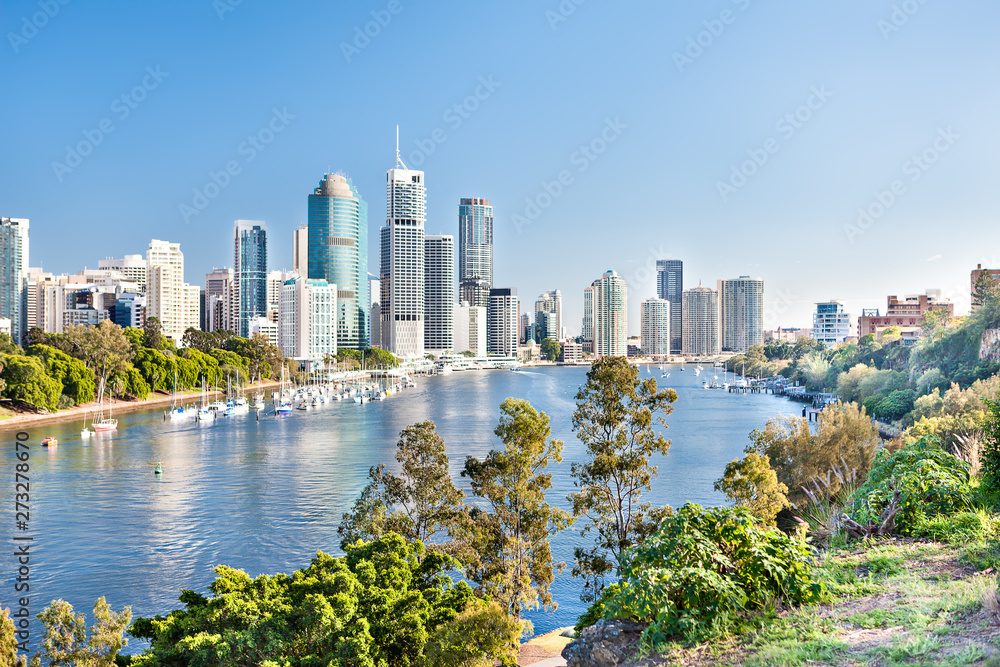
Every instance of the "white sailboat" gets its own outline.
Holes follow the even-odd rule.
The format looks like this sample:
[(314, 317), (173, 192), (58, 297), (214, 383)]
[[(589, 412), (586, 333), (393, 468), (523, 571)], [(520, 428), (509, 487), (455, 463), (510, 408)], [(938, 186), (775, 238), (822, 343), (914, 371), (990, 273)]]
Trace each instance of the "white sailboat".
[(113, 401), (109, 400), (107, 416), (104, 415), (103, 388), (102, 386), (102, 399), (100, 402), (98, 416), (92, 423), (93, 430), (98, 433), (103, 432), (111, 432), (117, 430), (118, 422), (112, 415), (112, 405)]

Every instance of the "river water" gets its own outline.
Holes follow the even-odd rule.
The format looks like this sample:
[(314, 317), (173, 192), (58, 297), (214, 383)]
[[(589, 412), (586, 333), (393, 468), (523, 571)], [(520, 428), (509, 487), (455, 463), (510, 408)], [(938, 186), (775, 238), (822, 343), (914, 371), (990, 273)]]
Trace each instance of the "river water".
[[(81, 421), (28, 429), (31, 446), (31, 614), (37, 614), (51, 599), (63, 597), (88, 614), (95, 599), (103, 594), (114, 608), (132, 604), (134, 616), (161, 614), (178, 607), (177, 597), (182, 588), (204, 591), (217, 564), (228, 564), (256, 575), (304, 567), (317, 550), (338, 553), (337, 525), (367, 480), (368, 467), (380, 463), (394, 464), (394, 449), (399, 430), (420, 420), (433, 419), (446, 442), (458, 486), (468, 488), (459, 475), (466, 455), (483, 456), (497, 443), (493, 432), (504, 397), (522, 397), (550, 415), (554, 435), (565, 442), (563, 463), (554, 465), (551, 500), (566, 505), (565, 496), (573, 490), (569, 463), (583, 459), (583, 447), (570, 430), (575, 393), (585, 379), (585, 367), (552, 367), (511, 372), (481, 371), (418, 379), (418, 386), (381, 402), (359, 405), (344, 401), (282, 418), (229, 417), (210, 423), (164, 423), (161, 410), (122, 415), (118, 432), (80, 441)], [(657, 457), (659, 472), (649, 499), (658, 504), (719, 503), (723, 499), (711, 488), (727, 462), (741, 453), (749, 432), (773, 416), (797, 413), (797, 405), (771, 395), (739, 395), (702, 388), (691, 367), (682, 373), (676, 365), (664, 381), (680, 395), (668, 420), (672, 448), (666, 457)], [(552, 585), (557, 611), (528, 613), (537, 633), (572, 624), (585, 607), (579, 600), (580, 587), (567, 568)], [(0, 460), (3, 538), (9, 546), (14, 533), (14, 431), (3, 432), (5, 454)], [(5, 581), (0, 606), (12, 605), (17, 564), (10, 555), (0, 560)], [(572, 528), (553, 539), (554, 557), (570, 562), (579, 534)], [(39, 447), (42, 436), (58, 437), (58, 448)], [(33, 645), (41, 638), (37, 621), (32, 630)], [(163, 476), (153, 476), (155, 463), (162, 462)], [(654, 367), (643, 372), (660, 378), (660, 370)]]

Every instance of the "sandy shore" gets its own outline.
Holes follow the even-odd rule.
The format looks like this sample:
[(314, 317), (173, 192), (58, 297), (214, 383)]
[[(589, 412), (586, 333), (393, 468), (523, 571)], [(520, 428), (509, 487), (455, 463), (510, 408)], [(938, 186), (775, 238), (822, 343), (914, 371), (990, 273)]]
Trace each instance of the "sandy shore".
[[(0, 432), (67, 421), (80, 420), (82, 426), (84, 418), (89, 419), (98, 406), (96, 403), (89, 403), (53, 413), (21, 413), (0, 419)], [(134, 401), (115, 401), (113, 408), (114, 414), (121, 414), (169, 406), (174, 399), (172, 395), (156, 393), (144, 400)], [(279, 387), (280, 381), (270, 381), (246, 386), (243, 390), (245, 395), (251, 395), (258, 391)], [(185, 404), (199, 399), (201, 395), (199, 391), (177, 393), (178, 402)], [(221, 395), (222, 391), (209, 391), (208, 396), (213, 397)]]

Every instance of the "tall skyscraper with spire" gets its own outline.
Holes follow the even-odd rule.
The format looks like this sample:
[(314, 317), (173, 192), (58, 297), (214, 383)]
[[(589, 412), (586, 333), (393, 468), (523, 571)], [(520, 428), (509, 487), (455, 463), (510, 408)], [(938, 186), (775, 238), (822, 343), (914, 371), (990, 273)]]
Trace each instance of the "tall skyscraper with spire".
[(369, 321), (370, 305), (368, 271), (368, 238), (367, 205), (351, 182), (340, 174), (326, 173), (308, 200), (308, 237), (305, 244), (308, 251), (308, 278), (325, 280), (336, 287), (337, 324), (337, 348), (362, 349), (369, 347)]
[(493, 208), (489, 199), (473, 197), (460, 199), (459, 210), (459, 266), (460, 300), (467, 302), (472, 306), (486, 307), (493, 281), (493, 225), (494, 219)]
[(424, 171), (408, 169), (400, 157), (397, 125), (396, 134), (396, 164), (387, 171), (387, 213), (386, 224), (381, 230), (381, 292), (380, 313), (382, 320), (382, 345), (399, 357), (418, 357), (424, 355), (425, 277), (425, 245), (426, 197)]

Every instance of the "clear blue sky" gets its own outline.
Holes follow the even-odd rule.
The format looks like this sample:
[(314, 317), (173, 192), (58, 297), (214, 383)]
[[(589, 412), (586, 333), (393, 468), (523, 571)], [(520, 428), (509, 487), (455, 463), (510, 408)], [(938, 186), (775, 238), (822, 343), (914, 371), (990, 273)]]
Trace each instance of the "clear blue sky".
[[(766, 279), (767, 325), (808, 325), (813, 301), (839, 297), (854, 311), (884, 304), (885, 295), (941, 287), (965, 309), (969, 269), (977, 262), (1000, 264), (998, 86), (1000, 5), (983, 0), (811, 3), (738, 1), (684, 3), (571, 0), (534, 2), (476, 3), (387, 2), (282, 3), (246, 0), (99, 3), (14, 0), (3, 3), (0, 65), (3, 159), (0, 163), (0, 215), (32, 218), (31, 263), (59, 273), (96, 265), (98, 257), (144, 252), (150, 237), (182, 242), (189, 281), (200, 283), (207, 268), (231, 263), (230, 234), (235, 218), (264, 219), (271, 225), (271, 267), (289, 267), (291, 230), (305, 221), (307, 195), (327, 168), (348, 173), (370, 204), (370, 268), (377, 272), (377, 231), (383, 220), (385, 171), (392, 163), (394, 125), (400, 124), (404, 158), (428, 172), (428, 233), (457, 233), (457, 202), (461, 196), (488, 196), (496, 208), (496, 284), (515, 286), (529, 305), (542, 289), (562, 289), (568, 329), (578, 332), (584, 286), (610, 266), (628, 279), (634, 321), (639, 300), (654, 293), (652, 264), (659, 256), (684, 259), (687, 286), (746, 273)], [(217, 190), (209, 176), (233, 162), (240, 172)], [(545, 189), (563, 173), (564, 183), (554, 198)], [(593, 141), (600, 155), (578, 150)], [(82, 160), (66, 152), (82, 143)]]

